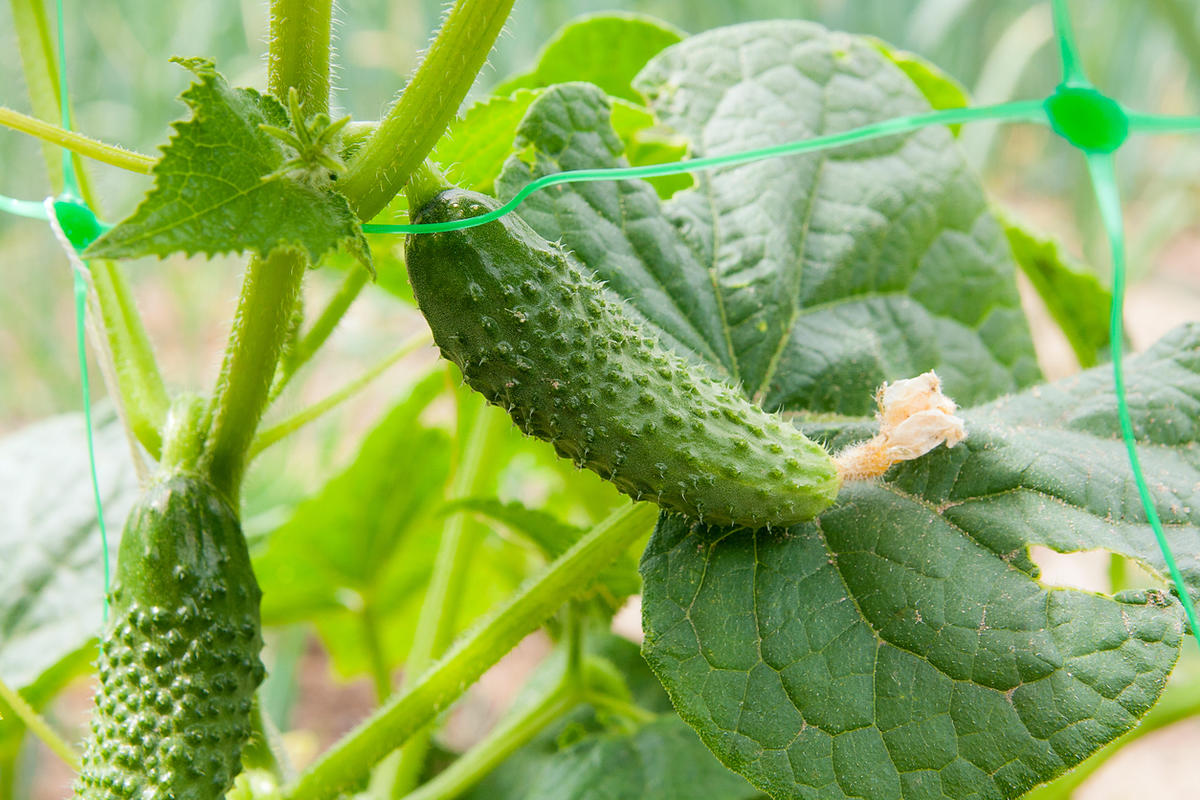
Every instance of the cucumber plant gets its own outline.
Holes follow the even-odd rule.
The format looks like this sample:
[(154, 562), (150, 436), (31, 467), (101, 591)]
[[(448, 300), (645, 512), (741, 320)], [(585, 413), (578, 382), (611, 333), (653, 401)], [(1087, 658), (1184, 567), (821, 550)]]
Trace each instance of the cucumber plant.
[[(210, 59), (179, 58), (188, 113), (155, 159), (38, 127), (86, 156), (151, 174), (155, 184), (135, 210), (88, 248), (100, 345), (111, 354), (110, 392), (144, 472), (122, 539), (106, 628), (64, 625), (62, 564), (84, 562), (93, 581), (103, 565), (92, 528), (77, 521), (38, 523), (43, 475), (62, 467), (19, 436), (0, 444), (0, 470), (22, 498), (0, 542), (21, 557), (2, 593), (0, 771), (13, 776), (22, 724), (33, 726), (69, 762), (76, 756), (35, 711), (90, 663), (89, 634), (100, 634), (96, 705), (75, 794), (80, 797), (276, 797), (315, 800), (361, 791), (419, 798), (591, 797), (962, 798), (1066, 797), (1072, 768), (1085, 772), (1141, 719), (1148, 730), (1183, 712), (1151, 710), (1164, 691), (1197, 701), (1168, 681), (1188, 632), (1122, 462), (1110, 376), (1103, 367), (1043, 385), (1015, 285), (1018, 265), (1046, 292), (1081, 282), (1052, 247), (999, 217), (955, 145), (956, 130), (938, 127), (783, 161), (724, 168), (674, 180), (574, 184), (533, 195), (513, 214), (475, 228), (394, 238), (360, 228), (410, 211), (413, 222), (450, 222), (496, 208), (536, 180), (564, 170), (645, 164), (766, 146), (965, 101), (938, 69), (882, 43), (793, 20), (738, 25), (691, 36), (642, 16), (601, 16), (577, 22), (546, 46), (537, 65), (457, 115), (511, 9), (506, 0), (458, 0), (383, 121), (330, 120), (331, 3), (272, 0), (267, 91), (233, 87)], [(267, 414), (372, 279), (395, 296), (394, 314), (421, 314), (451, 368), (420, 377), (364, 441), (356, 459), (277, 527), (247, 542), (242, 519), (252, 460), (383, 370), (382, 365), (320, 405), (276, 422)], [(130, 294), (122, 258), (231, 253), (249, 257), (221, 371), (208, 394), (171, 397)], [(1186, 325), (1126, 364), (1135, 420), (1157, 501), (1188, 585), (1200, 591), (1199, 328)], [(263, 632), (311, 623), (343, 672), (371, 675), (380, 705), (362, 724), (297, 773), (272, 742), (273, 692), (256, 688), (279, 654), (261, 655)], [(954, 421), (946, 443), (873, 479), (841, 479), (832, 456), (877, 439), (876, 391), (933, 370), (961, 411), (938, 393), (935, 410)], [(544, 627), (556, 646), (508, 717), (438, 772), (431, 768), (439, 716), (525, 636)], [(1063, 552), (1103, 549), (1144, 566), (1152, 583), (1097, 593), (1044, 586), (1028, 551), (1036, 544)], [(607, 632), (615, 610), (642, 594), (642, 651)], [(19, 35), (36, 38), (46, 13), (39, 0), (13, 0)], [(342, 284), (314, 316), (302, 288), (333, 273)], [(1077, 317), (1072, 337), (1093, 363), (1103, 324)], [(29, 86), (53, 85), (53, 64), (28, 47)], [(101, 454), (120, 452), (107, 425)]]

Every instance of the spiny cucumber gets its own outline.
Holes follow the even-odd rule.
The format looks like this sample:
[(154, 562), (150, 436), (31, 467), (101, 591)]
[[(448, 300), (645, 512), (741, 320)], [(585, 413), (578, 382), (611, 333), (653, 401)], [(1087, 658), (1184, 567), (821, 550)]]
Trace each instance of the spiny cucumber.
[[(559, 454), (611, 481), (624, 493), (705, 522), (753, 527), (786, 526), (810, 519), (833, 502), (841, 483), (829, 454), (790, 424), (750, 403), (735, 387), (716, 379), (660, 342), (657, 336), (568, 251), (541, 238), (514, 213), (470, 229), (408, 236), (405, 256), (416, 299), (443, 354), (461, 369), (467, 383), (493, 403), (506, 408), (518, 426), (528, 434), (551, 442)], [(492, 197), (455, 188), (432, 187), (429, 175), (410, 184), (409, 199), (416, 223), (444, 222), (476, 216), (499, 207)]]
[(259, 612), (260, 595), (236, 512), (206, 480), (193, 474), (175, 474), (153, 485), (130, 514), (123, 535), (98, 666), (101, 684), (92, 721), (93, 734), (86, 747), (75, 797), (88, 800), (123, 798), (142, 800), (214, 800), (223, 796), (240, 770), (242, 748), (250, 734), (252, 697), (265, 672), (258, 656), (262, 646)]

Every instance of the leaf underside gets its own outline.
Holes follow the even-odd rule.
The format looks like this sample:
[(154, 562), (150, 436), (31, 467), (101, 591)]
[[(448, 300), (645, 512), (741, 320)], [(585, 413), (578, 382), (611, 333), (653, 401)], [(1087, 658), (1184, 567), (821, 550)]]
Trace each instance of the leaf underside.
[[(878, 384), (936, 368), (950, 396), (967, 408), (968, 441), (893, 470), (883, 482), (848, 485), (836, 505), (815, 521), (780, 533), (709, 527), (664, 515), (643, 559), (645, 655), (684, 718), (724, 763), (776, 798), (1012, 798), (1062, 772), (1129, 728), (1156, 700), (1177, 658), (1183, 624), (1177, 603), (1162, 591), (1116, 597), (1041, 586), (1027, 551), (1033, 543), (1064, 551), (1105, 548), (1134, 558), (1161, 575), (1163, 565), (1127, 472), (1106, 371), (1029, 390), (1039, 377), (1003, 228), (944, 127), (816, 154), (697, 174), (696, 185), (663, 201), (643, 182), (575, 184), (537, 193), (518, 212), (547, 239), (561, 239), (675, 349), (732, 381), (768, 410), (862, 416), (863, 421), (805, 429), (836, 449), (874, 434), (873, 397)], [(914, 84), (869, 41), (831, 33), (807, 23), (777, 21), (728, 27), (689, 39), (652, 59), (635, 82), (659, 120), (687, 138), (697, 158), (825, 134), (929, 108)], [(1200, 416), (1200, 329), (1187, 329), (1130, 364), (1131, 405), (1152, 485), (1188, 579), (1200, 587), (1200, 496), (1195, 420)], [(496, 187), (504, 199), (544, 173), (623, 163), (602, 93), (581, 83), (549, 87), (530, 107)]]
[(357, 219), (345, 198), (331, 189), (287, 175), (272, 176), (290, 156), (287, 146), (258, 128), (263, 124), (285, 129), (290, 125), (286, 112), (280, 103), (251, 89), (230, 88), (211, 63), (199, 58), (178, 61), (199, 78), (180, 96), (193, 112), (190, 119), (174, 124), (175, 132), (154, 168), (155, 186), (134, 213), (90, 246), (86, 257), (121, 259), (153, 255), (161, 257), (177, 252), (210, 256), (233, 252), (251, 252), (263, 256), (280, 247), (303, 251), (314, 265), (326, 254), (341, 247), (371, 269), (370, 253)]
[[(4, 486), (4, 502), (0, 506), (0, 636), (0, 677), (12, 688), (26, 689), (51, 673), (57, 665), (76, 654), (100, 633), (104, 593), (102, 547), (90, 477), (85, 426), (81, 413), (48, 418), (0, 440), (0, 485)], [(96, 414), (94, 434), (100, 493), (107, 524), (109, 551), (113, 564), (125, 517), (138, 493), (138, 483), (120, 421), (111, 413)]]

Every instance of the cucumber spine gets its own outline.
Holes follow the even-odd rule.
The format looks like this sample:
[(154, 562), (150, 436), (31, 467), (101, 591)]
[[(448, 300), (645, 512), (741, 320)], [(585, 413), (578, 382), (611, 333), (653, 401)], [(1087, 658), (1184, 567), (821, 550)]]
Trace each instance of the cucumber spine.
[[(459, 366), (468, 385), (508, 411), (523, 432), (551, 443), (559, 454), (613, 482), (620, 491), (706, 523), (754, 527), (786, 527), (812, 518), (834, 501), (841, 484), (831, 456), (790, 424), (750, 403), (740, 391), (662, 344), (654, 332), (567, 250), (543, 240), (514, 213), (491, 223), (463, 230), (407, 236), (405, 248), (410, 280), (419, 305), (444, 356)], [(444, 222), (472, 217), (500, 207), (492, 197), (451, 187), (432, 193), (428, 174), (409, 187), (415, 223)]]

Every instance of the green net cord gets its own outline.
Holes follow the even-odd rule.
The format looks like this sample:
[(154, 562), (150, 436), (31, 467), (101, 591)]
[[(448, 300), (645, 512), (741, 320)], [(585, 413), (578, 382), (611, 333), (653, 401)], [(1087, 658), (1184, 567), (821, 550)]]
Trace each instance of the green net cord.
[(681, 161), (635, 167), (571, 170), (544, 176), (529, 183), (500, 208), (475, 217), (439, 223), (415, 224), (363, 224), (363, 232), (382, 234), (416, 234), (460, 230), (487, 224), (515, 211), (533, 193), (556, 185), (587, 182), (639, 179), (741, 165), (763, 160), (803, 154), (860, 143), (874, 139), (912, 132), (933, 125), (950, 125), (989, 120), (1002, 121), (1047, 122), (1041, 101), (1019, 101), (1000, 105), (942, 110), (891, 119), (834, 134), (745, 151)]
[(1126, 271), (1126, 251), (1122, 207), (1115, 170), (1115, 158), (1110, 154), (1090, 154), (1087, 160), (1089, 171), (1111, 252), (1112, 280), (1112, 296), (1110, 316), (1110, 344), (1113, 379), (1119, 424), (1129, 463), (1140, 500), (1184, 609), (1194, 637), (1200, 642), (1200, 632), (1193, 603), (1166, 537), (1156, 506), (1142, 471), (1136, 445), (1136, 438), (1128, 407), (1123, 369), (1123, 313)]

